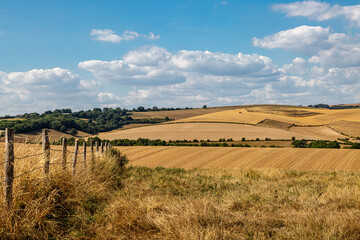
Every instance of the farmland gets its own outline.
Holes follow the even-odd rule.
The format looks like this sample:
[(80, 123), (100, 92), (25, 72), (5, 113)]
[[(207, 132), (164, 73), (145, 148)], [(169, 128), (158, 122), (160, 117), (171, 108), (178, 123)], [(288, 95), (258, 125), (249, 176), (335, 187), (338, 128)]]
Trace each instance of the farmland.
[[(289, 140), (293, 137), (300, 139), (335, 140), (339, 138), (354, 137), (360, 136), (359, 128), (360, 124), (360, 109), (347, 109), (335, 110), (290, 106), (260, 105), (262, 106), (239, 106), (224, 108), (195, 109), (163, 112), (155, 112), (135, 113), (139, 116), (149, 117), (153, 116), (162, 117), (169, 114), (177, 120), (163, 124), (159, 124), (135, 129), (123, 130), (116, 130), (109, 133), (101, 133), (99, 136), (106, 139), (126, 138), (135, 139), (140, 137), (152, 139), (175, 140), (180, 140), (205, 139), (216, 140), (220, 138), (231, 138), (239, 140), (243, 137), (247, 139), (263, 139), (267, 138), (276, 139), (285, 139)], [(165, 114), (160, 116), (151, 114)]]
[(151, 167), (182, 168), (188, 169), (197, 168), (228, 169), (226, 170), (243, 169), (267, 169), (271, 168), (275, 169), (294, 170), (323, 171), (341, 171), (360, 170), (360, 154), (359, 150), (343, 149), (296, 149), (282, 148), (278, 149), (268, 148), (223, 148), (201, 147), (173, 147), (169, 146), (163, 147), (117, 147), (130, 158), (130, 165)]

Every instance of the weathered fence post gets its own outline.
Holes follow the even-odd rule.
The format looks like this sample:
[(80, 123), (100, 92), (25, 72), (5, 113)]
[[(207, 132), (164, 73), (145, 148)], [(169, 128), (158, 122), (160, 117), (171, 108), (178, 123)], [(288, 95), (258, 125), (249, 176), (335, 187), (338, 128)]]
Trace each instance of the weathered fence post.
[(12, 201), (14, 172), (14, 130), (10, 128), (6, 128), (5, 133), (5, 154), (4, 173), (5, 175), (4, 188), (5, 206), (9, 209), (10, 209), (12, 205)]
[(95, 162), (94, 155), (94, 142), (92, 141), (90, 142), (91, 150), (91, 164), (94, 165), (94, 160)]
[(62, 138), (62, 160), (63, 170), (66, 170), (66, 163), (67, 147), (67, 140), (66, 138)]
[(78, 151), (78, 140), (75, 140), (75, 145), (74, 154), (72, 168), (72, 175), (75, 176), (76, 168), (77, 157)]
[(83, 147), (83, 155), (84, 167), (85, 169), (87, 164), (86, 161), (86, 151), (87, 145), (86, 147), (86, 143), (84, 140)]
[(105, 142), (101, 141), (101, 152), (103, 155), (104, 151), (104, 143)]
[(44, 174), (46, 177), (49, 173), (50, 157), (50, 145), (48, 133), (48, 129), (43, 129), (42, 132), (42, 142), (44, 158)]

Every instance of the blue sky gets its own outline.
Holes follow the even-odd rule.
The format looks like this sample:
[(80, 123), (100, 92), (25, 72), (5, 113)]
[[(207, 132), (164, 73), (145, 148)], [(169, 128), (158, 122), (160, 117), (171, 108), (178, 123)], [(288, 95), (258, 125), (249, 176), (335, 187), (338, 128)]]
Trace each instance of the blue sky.
[(121, 107), (131, 108), (136, 106), (197, 107), (206, 104), (210, 106), (270, 103), (280, 104), (349, 103), (359, 102), (360, 46), (359, 38), (360, 16), (360, 1), (237, 1), (233, 0), (151, 1), (140, 0), (126, 1), (31, 1), (1, 0), (0, 5), (0, 64), (1, 98), (0, 115), (30, 112), (69, 107), (76, 110), (97, 107)]

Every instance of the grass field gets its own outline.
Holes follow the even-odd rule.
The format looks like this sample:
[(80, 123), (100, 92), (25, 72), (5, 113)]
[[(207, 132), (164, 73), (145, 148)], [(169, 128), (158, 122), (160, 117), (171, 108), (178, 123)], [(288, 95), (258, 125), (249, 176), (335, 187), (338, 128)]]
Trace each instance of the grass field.
[[(7, 239), (233, 239), (359, 239), (360, 233), (360, 176), (359, 172), (334, 172), (263, 169), (222, 170), (218, 169), (195, 169), (130, 167), (125, 169), (118, 166), (120, 155), (108, 155), (98, 157), (93, 168), (79, 168), (75, 178), (71, 177), (70, 171), (62, 171), (61, 166), (51, 165), (51, 174), (45, 182), (41, 170), (15, 179), (14, 201), (12, 210), (8, 211), (0, 204), (0, 239)], [(15, 162), (17, 174), (42, 164), (40, 157)], [(17, 145), (15, 151), (17, 157), (40, 151), (40, 145)], [(56, 162), (59, 158), (54, 153), (51, 160)], [(314, 160), (322, 154), (314, 154)]]
[[(50, 165), (50, 174), (46, 181), (43, 175), (43, 157), (39, 156), (19, 159), (24, 156), (43, 152), (40, 144), (21, 144), (15, 143), (15, 175), (13, 208), (9, 211), (0, 203), (0, 239), (293, 239), (360, 239), (360, 151), (349, 149), (246, 148), (216, 147), (116, 147), (109, 153), (96, 156), (94, 165), (78, 164), (76, 176), (72, 178), (70, 165), (64, 172), (61, 165)], [(184, 112), (173, 114), (179, 119), (197, 121), (245, 122), (256, 125), (225, 123), (177, 123), (146, 126), (100, 134), (100, 138), (159, 138), (167, 140), (232, 138), (236, 140), (261, 138), (282, 139), (298, 138), (333, 139), (347, 135), (356, 136), (360, 122), (359, 109), (339, 110), (314, 109), (288, 106), (244, 106), (228, 109), (214, 109), (211, 113), (205, 109), (194, 109), (191, 118)], [(61, 151), (51, 151), (51, 163), (61, 163)], [(268, 145), (282, 144), (289, 147), (289, 141), (266, 141)], [(129, 167), (123, 168), (125, 157), (119, 151), (126, 154), (129, 159)], [(50, 131), (51, 138), (62, 137), (60, 133)], [(39, 167), (39, 169), (26, 175), (20, 174)], [(60, 150), (61, 146), (52, 146), (52, 150)], [(4, 152), (0, 150), (0, 159), (4, 159)], [(4, 180), (4, 171), (0, 171), (0, 178)], [(0, 191), (4, 193), (4, 185), (0, 183)], [(72, 160), (73, 155), (68, 153), (68, 162)], [(254, 144), (263, 145), (262, 141), (253, 141)], [(0, 149), (4, 149), (4, 143), (0, 143)], [(67, 147), (72, 152), (74, 147)], [(4, 201), (1, 193), (0, 202)], [(80, 153), (79, 161), (83, 160)]]
[(159, 166), (169, 168), (176, 167), (188, 169), (197, 168), (234, 169), (263, 169), (272, 168), (288, 170), (322, 170), (327, 171), (360, 170), (360, 151), (349, 149), (308, 149), (270, 148), (235, 148), (213, 147), (174, 147), (170, 146), (164, 147), (138, 147), (116, 147), (129, 156), (131, 165), (151, 167), (157, 167)]

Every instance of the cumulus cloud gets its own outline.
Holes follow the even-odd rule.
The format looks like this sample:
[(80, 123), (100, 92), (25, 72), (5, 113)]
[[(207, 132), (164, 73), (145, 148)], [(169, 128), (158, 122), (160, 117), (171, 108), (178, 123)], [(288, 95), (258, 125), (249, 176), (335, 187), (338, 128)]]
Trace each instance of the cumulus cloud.
[(303, 17), (307, 17), (310, 19), (321, 21), (329, 20), (337, 17), (342, 16), (354, 24), (358, 27), (360, 27), (360, 5), (345, 6), (341, 6), (337, 4), (333, 5), (326, 2), (312, 1), (301, 1), (297, 2), (282, 4), (277, 4), (273, 5), (273, 9), (279, 11), (284, 12), (289, 17), (295, 17), (299, 16)]
[(321, 50), (328, 49), (340, 42), (340, 41), (346, 37), (346, 35), (342, 33), (330, 33), (329, 27), (325, 28), (318, 26), (308, 26), (304, 25), (291, 29), (279, 32), (261, 39), (257, 38), (253, 38), (253, 45), (257, 47), (261, 47), (270, 49), (279, 48), (289, 50), (306, 54), (313, 54)]
[(155, 46), (151, 46), (127, 53), (122, 59), (110, 61), (91, 60), (78, 63), (80, 68), (90, 71), (95, 77), (103, 81), (107, 81), (131, 85), (167, 85), (185, 82), (192, 77), (203, 78), (206, 76), (217, 76), (222, 77), (227, 76), (231, 76), (235, 79), (241, 78), (245, 81), (264, 81), (264, 79), (270, 79), (279, 74), (277, 67), (272, 62), (270, 58), (254, 54), (252, 55), (246, 55), (241, 53), (235, 54), (215, 53), (207, 51), (190, 51), (184, 50), (171, 54), (166, 49)]
[(123, 34), (119, 35), (115, 33), (115, 31), (108, 29), (91, 29), (90, 34), (93, 38), (95, 40), (107, 42), (118, 43), (125, 40), (127, 41), (129, 40), (133, 40), (137, 38), (142, 37), (147, 39), (156, 40), (160, 38), (160, 36), (156, 35), (151, 32), (148, 35), (144, 34), (140, 34), (136, 32), (125, 30)]
[[(15, 114), (27, 112), (42, 111), (51, 109), (68, 107), (74, 109), (96, 105), (102, 103), (97, 99), (98, 95), (97, 90), (101, 88), (102, 84), (98, 81), (92, 80), (82, 80), (79, 75), (74, 73), (69, 70), (57, 67), (50, 69), (35, 69), (25, 72), (14, 72), (6, 73), (0, 71), (0, 100), (2, 103), (0, 107), (0, 112), (8, 114)], [(118, 99), (112, 99), (114, 102)]]

